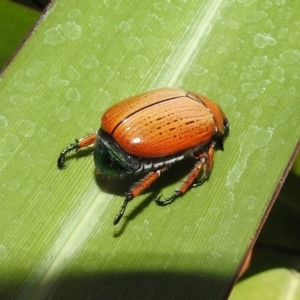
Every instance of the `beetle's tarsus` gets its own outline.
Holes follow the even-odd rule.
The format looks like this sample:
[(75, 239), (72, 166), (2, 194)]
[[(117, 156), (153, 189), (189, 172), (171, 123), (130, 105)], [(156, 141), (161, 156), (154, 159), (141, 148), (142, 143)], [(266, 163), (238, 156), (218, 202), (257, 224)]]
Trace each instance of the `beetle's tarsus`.
[(171, 203), (181, 195), (181, 192), (179, 191), (175, 191), (175, 192), (172, 196), (167, 199), (162, 201), (160, 200), (162, 196), (163, 195), (161, 195), (155, 199), (156, 204), (160, 206), (164, 206), (169, 204)]
[(130, 194), (127, 194), (123, 204), (121, 207), (120, 211), (119, 212), (115, 217), (113, 222), (113, 226), (114, 225), (118, 224), (121, 219), (123, 216), (127, 206), (128, 202), (132, 200), (134, 198), (132, 194), (128, 193)]
[(66, 156), (67, 153), (73, 150), (78, 150), (80, 147), (78, 140), (76, 140), (76, 142), (70, 145), (61, 152), (57, 161), (57, 165), (59, 169), (62, 169), (66, 167), (67, 165), (65, 164)]
[(62, 169), (66, 167), (67, 165), (65, 163), (66, 156), (65, 155), (61, 153), (57, 161), (57, 165), (59, 169)]
[(113, 226), (114, 225), (118, 224), (124, 214), (126, 207), (128, 203), (129, 202), (124, 202), (124, 203), (121, 208), (119, 212), (115, 217), (113, 222)]
[(196, 180), (192, 185), (192, 187), (197, 187), (201, 185), (207, 181), (209, 177), (210, 176), (206, 175), (200, 179)]

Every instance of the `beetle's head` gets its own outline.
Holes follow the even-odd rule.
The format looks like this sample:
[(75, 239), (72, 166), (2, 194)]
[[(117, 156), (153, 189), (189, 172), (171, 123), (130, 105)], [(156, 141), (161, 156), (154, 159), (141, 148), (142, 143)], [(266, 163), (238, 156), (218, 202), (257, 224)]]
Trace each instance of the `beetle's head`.
[(200, 99), (210, 111), (212, 113), (217, 129), (218, 133), (225, 137), (229, 134), (229, 129), (230, 125), (228, 120), (222, 109), (215, 103), (207, 98), (201, 95)]
[(222, 137), (227, 137), (229, 133), (230, 125), (230, 124), (226, 116), (223, 111), (217, 104), (213, 103), (214, 107), (209, 107), (214, 117), (215, 122), (217, 127), (218, 133), (220, 133)]
[(215, 141), (216, 145), (219, 149), (223, 151), (224, 149), (223, 143), (224, 139), (228, 136), (229, 132), (230, 125), (228, 120), (226, 116), (220, 107), (215, 104), (218, 113), (217, 118), (214, 114), (214, 118), (217, 128), (217, 133), (215, 136)]
[(230, 125), (230, 124), (226, 116), (224, 114), (224, 120), (223, 124), (224, 128), (224, 137), (227, 137), (229, 133)]

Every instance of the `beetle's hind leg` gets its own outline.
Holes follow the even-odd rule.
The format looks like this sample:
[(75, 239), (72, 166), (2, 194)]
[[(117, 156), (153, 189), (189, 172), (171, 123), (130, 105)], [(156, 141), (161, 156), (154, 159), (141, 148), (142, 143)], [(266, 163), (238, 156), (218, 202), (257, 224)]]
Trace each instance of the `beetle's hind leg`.
[[(214, 154), (214, 147), (213, 145), (209, 148), (208, 152), (203, 153), (198, 156), (198, 160), (192, 170), (187, 177), (179, 189), (175, 191), (173, 195), (170, 197), (164, 200), (160, 200), (162, 196), (160, 196), (154, 200), (158, 205), (163, 206), (167, 205), (171, 203), (181, 195), (185, 193), (190, 186), (195, 187), (201, 185), (206, 181), (207, 181), (211, 172), (212, 165)], [(205, 174), (202, 178), (198, 179), (197, 179), (204, 167), (205, 164)]]
[(73, 150), (77, 150), (81, 148), (86, 147), (94, 143), (96, 138), (96, 133), (92, 133), (82, 138), (78, 139), (75, 140), (75, 143), (72, 144), (65, 148), (60, 154), (58, 158), (57, 163), (58, 168), (62, 169), (63, 168), (66, 166), (65, 162), (67, 153)]
[(155, 200), (156, 204), (163, 206), (167, 205), (171, 203), (181, 195), (185, 193), (188, 188), (193, 185), (194, 182), (197, 177), (202, 170), (205, 163), (206, 163), (206, 159), (204, 158), (200, 158), (196, 163), (192, 170), (187, 177), (179, 189), (175, 191), (173, 195), (170, 197), (164, 200), (160, 200), (162, 196), (157, 197)]
[(207, 153), (203, 154), (200, 156), (200, 160), (202, 157), (205, 158), (205, 175), (201, 178), (198, 179), (193, 182), (192, 187), (196, 187), (201, 185), (206, 181), (208, 180), (211, 173), (215, 149), (213, 144), (209, 149)]
[(116, 216), (113, 222), (115, 226), (120, 220), (124, 214), (125, 211), (128, 203), (140, 194), (147, 188), (155, 181), (158, 179), (161, 173), (167, 170), (167, 167), (162, 167), (162, 168), (155, 171), (149, 173), (141, 180), (134, 185), (126, 195), (125, 199), (122, 206), (121, 207), (119, 212)]

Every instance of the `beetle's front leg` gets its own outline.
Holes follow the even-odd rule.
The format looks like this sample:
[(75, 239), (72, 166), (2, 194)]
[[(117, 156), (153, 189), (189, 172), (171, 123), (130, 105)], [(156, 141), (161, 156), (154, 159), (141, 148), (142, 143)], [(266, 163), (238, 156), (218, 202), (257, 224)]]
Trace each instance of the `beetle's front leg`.
[(75, 140), (75, 143), (72, 144), (65, 148), (60, 154), (58, 158), (57, 163), (58, 168), (62, 169), (63, 168), (66, 166), (65, 162), (67, 153), (73, 150), (77, 150), (81, 148), (86, 147), (94, 143), (96, 139), (96, 133), (92, 133), (82, 138), (78, 139)]
[(167, 170), (167, 168), (166, 167), (162, 167), (162, 168), (155, 171), (149, 173), (141, 180), (134, 185), (126, 195), (124, 202), (119, 212), (116, 216), (113, 223), (114, 225), (118, 224), (118, 223), (124, 214), (125, 211), (128, 203), (140, 194), (147, 188), (155, 181), (158, 179), (161, 173)]

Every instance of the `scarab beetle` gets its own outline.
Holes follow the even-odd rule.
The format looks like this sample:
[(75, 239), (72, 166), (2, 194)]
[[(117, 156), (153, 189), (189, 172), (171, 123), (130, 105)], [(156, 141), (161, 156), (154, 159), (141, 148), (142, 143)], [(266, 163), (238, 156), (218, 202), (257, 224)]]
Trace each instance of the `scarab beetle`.
[[(127, 174), (145, 173), (145, 177), (133, 185), (126, 194), (124, 202), (114, 220), (113, 224), (117, 224), (124, 214), (127, 204), (153, 183), (164, 172), (173, 164), (188, 157), (194, 157), (195, 165), (181, 186), (175, 191), (171, 197), (163, 201), (160, 196), (154, 200), (159, 205), (167, 205), (186, 192), (189, 187), (195, 187), (204, 183), (210, 177), (215, 149), (223, 149), (223, 141), (229, 132), (229, 123), (227, 118), (220, 107), (212, 101), (202, 95), (183, 90), (172, 88), (162, 88), (126, 99), (112, 106), (103, 114), (101, 126), (97, 132), (77, 140), (61, 152), (57, 162), (58, 168), (65, 167), (66, 153), (94, 144), (94, 160), (97, 173), (108, 176)], [(203, 175), (199, 175), (202, 169), (206, 169)]]

